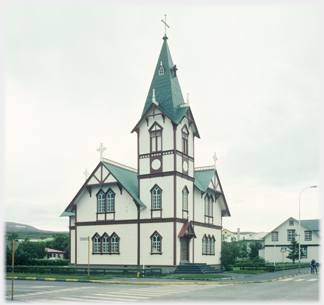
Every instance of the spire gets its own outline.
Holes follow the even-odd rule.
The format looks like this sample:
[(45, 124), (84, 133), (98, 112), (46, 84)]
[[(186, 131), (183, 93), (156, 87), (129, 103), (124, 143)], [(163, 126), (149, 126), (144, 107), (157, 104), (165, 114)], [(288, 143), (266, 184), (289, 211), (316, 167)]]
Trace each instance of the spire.
[(151, 105), (153, 100), (158, 101), (158, 108), (159, 108), (176, 123), (179, 123), (183, 116), (186, 112), (188, 108), (186, 107), (180, 107), (181, 104), (185, 104), (178, 79), (177, 71), (178, 69), (172, 60), (167, 40), (166, 34), (163, 38), (163, 43), (151, 84), (146, 100), (142, 115), (142, 117)]

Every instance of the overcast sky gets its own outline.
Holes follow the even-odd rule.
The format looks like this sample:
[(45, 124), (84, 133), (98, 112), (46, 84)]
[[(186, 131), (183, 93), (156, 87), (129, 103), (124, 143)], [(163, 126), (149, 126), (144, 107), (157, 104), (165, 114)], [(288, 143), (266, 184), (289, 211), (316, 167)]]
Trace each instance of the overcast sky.
[[(181, 5), (151, 6), (143, 5), (41, 6), (7, 6), (5, 13), (5, 101), (4, 106), (5, 220), (27, 224), (40, 229), (68, 231), (68, 217), (59, 217), (85, 181), (84, 171), (92, 172), (100, 160), (97, 150), (101, 142), (107, 149), (103, 156), (132, 167), (137, 167), (137, 135), (131, 131), (140, 118), (163, 41), (164, 29), (161, 19), (167, 14), (169, 45), (184, 98), (189, 94), (190, 104), (201, 138), (195, 141), (195, 166), (213, 165), (213, 153), (218, 153), (217, 168), (231, 215), (223, 218), (223, 227), (233, 231), (270, 231), (291, 216), (298, 219), (299, 194), (306, 186), (319, 185), (320, 161), (320, 40), (319, 7), (315, 5), (230, 5)], [(319, 197), (321, 188), (304, 190), (301, 197), (301, 219), (316, 219), (320, 217)]]

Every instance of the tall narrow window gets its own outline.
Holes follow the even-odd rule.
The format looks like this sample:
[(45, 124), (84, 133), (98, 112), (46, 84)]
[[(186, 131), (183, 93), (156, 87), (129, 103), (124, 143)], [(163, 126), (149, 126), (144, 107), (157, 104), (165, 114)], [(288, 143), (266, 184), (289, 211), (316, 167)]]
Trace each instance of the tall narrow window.
[(182, 196), (183, 210), (188, 211), (188, 191), (186, 187), (185, 187), (183, 191), (182, 192)]
[(293, 239), (294, 237), (295, 239), (295, 230), (293, 229), (291, 230), (287, 230), (287, 241), (292, 241)]
[(151, 133), (151, 150), (152, 152), (159, 151), (162, 149), (162, 144), (161, 146), (162, 140), (162, 132), (160, 131), (156, 131)]
[(182, 132), (182, 136), (183, 148), (183, 152), (184, 154), (188, 154), (188, 134), (184, 132)]
[(104, 234), (102, 238), (102, 252), (105, 253), (109, 253), (109, 236), (106, 234)]
[(210, 254), (215, 254), (215, 240), (213, 235), (210, 241)]
[(208, 216), (209, 214), (209, 209), (208, 200), (208, 196), (205, 196), (205, 200), (204, 198), (205, 204), (205, 216)]
[(96, 253), (100, 253), (101, 251), (101, 239), (99, 235), (97, 233), (93, 238), (93, 252)]
[(105, 195), (103, 191), (102, 190), (98, 193), (97, 197), (98, 213), (105, 212)]
[(152, 192), (152, 209), (160, 209), (161, 207), (161, 189), (157, 186), (155, 186)]
[(109, 190), (106, 196), (107, 198), (107, 210), (105, 211), (110, 212), (114, 212), (114, 200), (115, 196), (114, 192), (111, 191), (113, 190)]
[(111, 237), (111, 253), (119, 253), (119, 237), (114, 233)]
[(208, 237), (207, 240), (207, 249), (206, 253), (209, 254), (210, 254), (210, 249), (211, 245), (210, 241), (210, 237)]
[(152, 247), (151, 250), (152, 253), (161, 253), (161, 238), (160, 233), (159, 235), (156, 231), (151, 237), (151, 243)]
[(202, 253), (205, 254), (207, 253), (207, 238), (208, 237), (204, 236), (202, 242)]
[(213, 199), (211, 196), (208, 201), (209, 201), (209, 203), (208, 216), (213, 217)]
[(155, 152), (163, 150), (162, 149), (162, 129), (163, 129), (159, 124), (155, 122), (149, 130), (150, 134), (151, 148), (151, 152)]
[(305, 231), (305, 241), (312, 241), (312, 231)]

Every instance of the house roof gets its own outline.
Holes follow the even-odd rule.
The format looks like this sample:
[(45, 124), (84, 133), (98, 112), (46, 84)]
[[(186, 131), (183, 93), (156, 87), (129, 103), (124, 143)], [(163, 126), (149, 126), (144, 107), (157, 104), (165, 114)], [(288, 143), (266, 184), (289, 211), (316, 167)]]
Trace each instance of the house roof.
[(213, 170), (195, 171), (195, 177), (194, 184), (197, 188), (203, 192), (207, 192), (206, 191), (211, 180), (215, 172), (215, 169), (211, 169)]
[(49, 253), (64, 253), (66, 252), (58, 250), (47, 248), (44, 249)]
[[(167, 41), (168, 38), (165, 35), (163, 38), (163, 43), (153, 77), (146, 100), (142, 114), (142, 117), (151, 105), (152, 104), (153, 90), (155, 88), (155, 99), (159, 104), (157, 107), (162, 111), (172, 120), (178, 124), (186, 112), (188, 107), (179, 108), (181, 104), (185, 104), (179, 82), (178, 77), (174, 75), (173, 68), (174, 70), (174, 65), (169, 48)], [(161, 62), (164, 69), (164, 74), (159, 75), (159, 70), (161, 66)]]
[(140, 206), (146, 209), (146, 205), (138, 198), (138, 176), (135, 172), (104, 162), (103, 163), (104, 165), (110, 172), (121, 184), (126, 190), (133, 198), (136, 203)]
[[(305, 227), (305, 228), (310, 230), (314, 232), (318, 235), (320, 234), (319, 229), (320, 231), (320, 220), (318, 219), (314, 219), (312, 220), (300, 220), (301, 225)], [(282, 225), (286, 222), (290, 220), (293, 220), (297, 222), (299, 221), (292, 217), (290, 217), (276, 227), (270, 232), (264, 236), (264, 238), (270, 234), (274, 231), (276, 230)]]

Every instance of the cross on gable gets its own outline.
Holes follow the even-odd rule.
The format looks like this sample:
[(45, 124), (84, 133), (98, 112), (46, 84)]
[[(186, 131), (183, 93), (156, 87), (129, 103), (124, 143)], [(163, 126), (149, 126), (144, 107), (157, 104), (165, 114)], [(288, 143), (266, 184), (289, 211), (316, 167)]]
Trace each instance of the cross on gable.
[(102, 163), (103, 159), (103, 153), (106, 149), (103, 145), (102, 143), (101, 143), (99, 148), (96, 150), (100, 152), (100, 160)]
[(214, 167), (216, 170), (216, 162), (218, 159), (216, 155), (216, 152), (215, 152), (213, 157), (214, 161)]
[(85, 176), (85, 180), (87, 180), (89, 174), (86, 168), (84, 173), (83, 171), (83, 173)]

